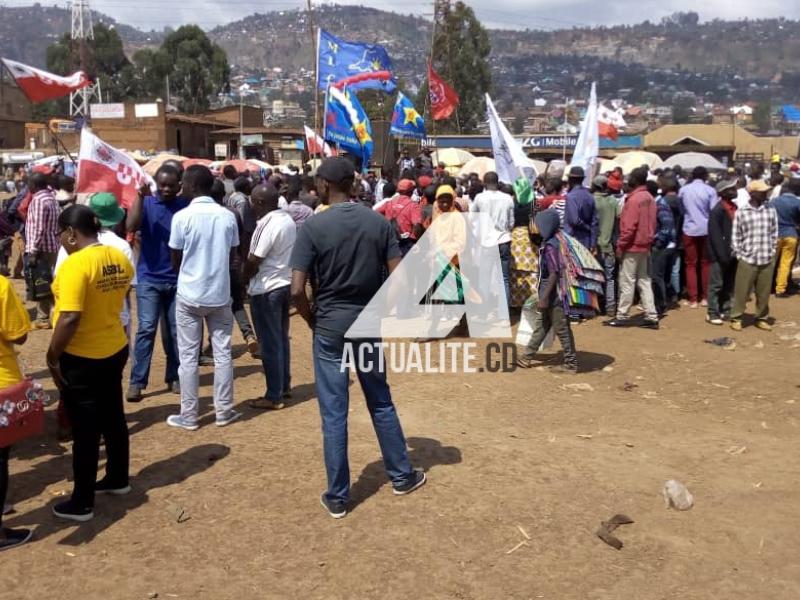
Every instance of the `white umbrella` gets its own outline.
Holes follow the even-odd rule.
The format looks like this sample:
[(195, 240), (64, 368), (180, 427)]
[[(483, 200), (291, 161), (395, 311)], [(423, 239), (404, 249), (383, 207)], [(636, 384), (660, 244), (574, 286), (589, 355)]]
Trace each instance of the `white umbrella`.
[(721, 162), (709, 154), (697, 152), (684, 152), (672, 156), (665, 161), (663, 166), (671, 168), (679, 165), (683, 169), (690, 170), (701, 166), (710, 171), (726, 170), (727, 167)]

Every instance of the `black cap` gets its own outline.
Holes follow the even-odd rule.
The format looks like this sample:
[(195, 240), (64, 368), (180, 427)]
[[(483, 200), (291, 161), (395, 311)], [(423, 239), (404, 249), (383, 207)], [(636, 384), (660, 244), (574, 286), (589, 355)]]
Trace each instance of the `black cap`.
[(352, 181), (355, 177), (355, 168), (352, 162), (344, 157), (331, 157), (323, 160), (317, 171), (317, 176), (326, 181), (337, 184), (347, 181)]
[(585, 177), (585, 172), (583, 168), (579, 166), (572, 166), (569, 172), (569, 179), (579, 179), (583, 180)]

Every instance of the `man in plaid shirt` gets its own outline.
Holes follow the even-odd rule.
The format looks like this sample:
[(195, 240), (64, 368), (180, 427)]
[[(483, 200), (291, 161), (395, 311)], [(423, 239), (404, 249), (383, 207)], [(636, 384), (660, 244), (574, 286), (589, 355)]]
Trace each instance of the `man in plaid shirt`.
[(736, 331), (742, 331), (741, 321), (751, 290), (755, 287), (756, 305), (756, 328), (771, 332), (772, 327), (767, 321), (769, 314), (769, 297), (772, 284), (778, 235), (778, 218), (775, 209), (766, 205), (768, 195), (771, 189), (763, 180), (753, 180), (746, 189), (750, 195), (750, 202), (737, 210), (734, 218), (732, 240), (733, 254), (738, 260), (734, 294), (734, 306), (731, 315), (731, 328)]
[[(60, 245), (57, 222), (59, 214), (59, 207), (52, 190), (49, 186), (47, 176), (41, 173), (34, 173), (30, 176), (28, 184), (32, 199), (29, 205), (25, 227), (26, 242), (25, 249), (26, 259), (28, 268), (33, 269), (42, 262), (50, 266), (51, 273), (56, 260), (58, 250)], [(53, 304), (53, 297), (49, 296), (38, 300), (36, 320), (33, 325), (35, 329), (50, 329), (50, 314)]]

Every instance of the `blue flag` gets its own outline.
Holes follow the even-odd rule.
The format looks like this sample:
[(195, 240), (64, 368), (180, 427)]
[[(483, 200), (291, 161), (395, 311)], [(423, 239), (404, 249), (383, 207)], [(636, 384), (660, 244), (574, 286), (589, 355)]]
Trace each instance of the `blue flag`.
[(397, 98), (393, 113), (390, 131), (393, 136), (418, 139), (424, 139), (426, 135), (425, 125), (423, 117), (417, 112), (409, 98), (405, 96), (402, 92), (398, 92)]
[(328, 85), (347, 80), (347, 87), (352, 90), (377, 89), (392, 94), (396, 88), (396, 79), (392, 73), (393, 65), (384, 46), (364, 43), (347, 42), (321, 29), (318, 39), (318, 54), (317, 58), (318, 76), (318, 87), (325, 90)]
[(324, 137), (327, 141), (336, 143), (340, 148), (362, 158), (363, 169), (367, 168), (373, 152), (373, 144), (371, 124), (367, 115), (354, 93), (347, 89), (343, 90), (330, 86), (326, 95)]

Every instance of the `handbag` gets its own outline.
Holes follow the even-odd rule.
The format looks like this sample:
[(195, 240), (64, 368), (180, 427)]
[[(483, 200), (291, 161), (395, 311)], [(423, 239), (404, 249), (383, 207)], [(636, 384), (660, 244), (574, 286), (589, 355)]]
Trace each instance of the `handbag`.
[(25, 275), (27, 292), (27, 299), (30, 301), (37, 301), (52, 297), (51, 283), (53, 279), (52, 274), (52, 268), (50, 264), (47, 260), (41, 259), (33, 266), (28, 266), (25, 271)]
[(44, 407), (46, 399), (46, 394), (42, 386), (31, 379), (26, 379), (21, 382), (0, 390), (0, 448), (8, 447), (22, 440), (41, 434), (44, 427)]

